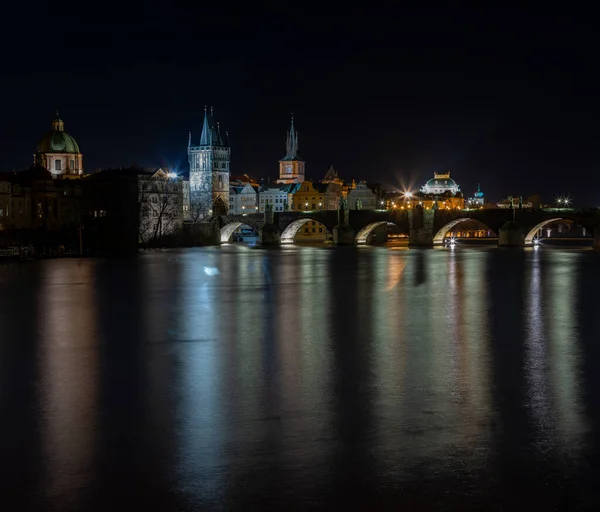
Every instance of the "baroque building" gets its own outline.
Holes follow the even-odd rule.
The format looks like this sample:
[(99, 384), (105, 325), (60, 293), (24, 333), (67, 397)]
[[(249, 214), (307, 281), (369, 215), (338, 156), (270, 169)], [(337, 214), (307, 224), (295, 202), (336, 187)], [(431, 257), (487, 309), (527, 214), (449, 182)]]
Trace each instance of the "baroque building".
[(34, 165), (41, 166), (49, 170), (53, 178), (80, 178), (83, 174), (83, 170), (82, 155), (75, 139), (64, 130), (64, 123), (60, 118), (57, 110), (56, 117), (52, 123), (52, 130), (46, 133), (38, 145), (37, 150), (34, 156)]
[(205, 107), (205, 113), (201, 137), (199, 145), (191, 145), (191, 131), (188, 142), (188, 150), (190, 193), (190, 207), (193, 216), (200, 218), (207, 218), (213, 215), (222, 215), (227, 214), (229, 207), (230, 148), (227, 131), (224, 138), (221, 134), (219, 123), (215, 122), (212, 107), (209, 115)]
[(440, 195), (448, 193), (452, 195), (455, 195), (460, 192), (460, 188), (456, 182), (450, 178), (450, 173), (434, 173), (434, 177), (428, 181), (421, 189), (422, 194), (433, 194)]
[(287, 135), (286, 146), (286, 154), (284, 158), (279, 161), (279, 176), (278, 183), (284, 184), (297, 183), (303, 182), (305, 178), (305, 162), (298, 156), (298, 134), (294, 127), (294, 120), (292, 114), (290, 130)]

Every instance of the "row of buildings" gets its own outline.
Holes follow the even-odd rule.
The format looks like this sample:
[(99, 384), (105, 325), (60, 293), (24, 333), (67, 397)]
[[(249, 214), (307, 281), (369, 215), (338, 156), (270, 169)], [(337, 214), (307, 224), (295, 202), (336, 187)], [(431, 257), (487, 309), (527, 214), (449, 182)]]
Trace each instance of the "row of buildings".
[[(386, 193), (381, 186), (343, 180), (332, 165), (320, 181), (306, 181), (306, 164), (298, 152), (298, 135), (292, 118), (286, 141), (286, 154), (279, 162), (279, 177), (274, 183), (261, 184), (247, 175), (232, 176), (230, 166), (231, 150), (227, 131), (222, 131), (212, 109), (205, 109), (202, 130), (198, 144), (193, 144), (190, 131), (187, 148), (189, 173), (175, 174), (166, 169), (111, 169), (85, 174), (82, 154), (76, 140), (66, 132), (64, 123), (58, 114), (37, 146), (32, 167), (24, 172), (0, 173), (0, 243), (22, 243), (33, 238), (47, 240), (51, 233), (70, 243), (89, 245), (90, 240), (97, 238), (95, 244), (99, 247), (111, 238), (108, 229), (121, 231), (127, 245), (152, 244), (177, 236), (187, 224), (201, 223), (217, 215), (262, 213), (269, 204), (275, 212), (293, 211), (336, 210), (343, 199), (350, 209), (409, 208), (418, 203), (424, 207), (461, 208), (483, 204), (483, 194), (479, 191), (466, 204), (459, 187), (449, 174), (436, 174), (416, 193)], [(317, 241), (327, 236), (322, 226), (310, 221), (297, 238)]]

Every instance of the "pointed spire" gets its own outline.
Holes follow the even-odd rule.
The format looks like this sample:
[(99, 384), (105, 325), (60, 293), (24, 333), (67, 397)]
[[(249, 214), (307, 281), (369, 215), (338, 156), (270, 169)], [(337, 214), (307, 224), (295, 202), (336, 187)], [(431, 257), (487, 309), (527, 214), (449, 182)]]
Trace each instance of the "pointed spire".
[(205, 107), (205, 113), (202, 132), (200, 142), (200, 146), (208, 146), (212, 145), (212, 132), (209, 120), (206, 105)]
[(216, 143), (221, 146), (223, 146), (223, 140), (221, 136), (220, 129), (220, 124), (218, 121), (216, 124)]
[(191, 147), (191, 129), (189, 132), (188, 145), (188, 147)]
[(286, 155), (284, 160), (288, 161), (295, 160), (300, 160), (298, 153), (298, 134), (295, 130), (293, 112), (291, 118), (290, 130), (288, 132), (286, 142)]

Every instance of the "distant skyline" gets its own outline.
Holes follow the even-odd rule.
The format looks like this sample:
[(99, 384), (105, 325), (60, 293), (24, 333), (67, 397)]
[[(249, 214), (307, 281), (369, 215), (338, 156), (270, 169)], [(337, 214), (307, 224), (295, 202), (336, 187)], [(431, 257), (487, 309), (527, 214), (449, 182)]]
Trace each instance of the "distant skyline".
[[(597, 121), (600, 109), (593, 66), (598, 37), (586, 16), (532, 16), (525, 9), (429, 10), (358, 9), (343, 15), (335, 11), (314, 17), (301, 10), (281, 8), (262, 11), (229, 3), (225, 8), (200, 9), (190, 2), (175, 7), (153, 2), (122, 7), (118, 17), (110, 10), (86, 13), (65, 9), (54, 13), (49, 5), (30, 14), (25, 7), (15, 6), (14, 20), (0, 36), (5, 47), (12, 47), (4, 65), (5, 122), (0, 125), (0, 170), (23, 169), (31, 165), (36, 146), (59, 108), (66, 129), (80, 144), (87, 173), (97, 168), (137, 165), (187, 167), (186, 147), (190, 129), (194, 140), (200, 137), (204, 105), (212, 105), (223, 129), (229, 132), (232, 148), (231, 173), (276, 178), (279, 160), (285, 153), (285, 139), (292, 111), (299, 134), (299, 152), (306, 161), (307, 178), (318, 180), (332, 164), (346, 180), (363, 179), (393, 187), (418, 187), (435, 172), (450, 171), (466, 195), (472, 195), (478, 184), (494, 200), (510, 194), (540, 194), (547, 203), (559, 195), (570, 195), (577, 204), (600, 205), (600, 128)], [(53, 32), (56, 26), (70, 26), (69, 31)]]

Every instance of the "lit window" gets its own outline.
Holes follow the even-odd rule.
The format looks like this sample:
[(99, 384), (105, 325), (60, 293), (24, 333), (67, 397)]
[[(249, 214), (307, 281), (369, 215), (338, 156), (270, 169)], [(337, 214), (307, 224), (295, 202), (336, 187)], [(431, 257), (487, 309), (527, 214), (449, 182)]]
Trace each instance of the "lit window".
[(61, 162), (62, 164), (61, 160), (55, 160), (55, 170), (59, 170), (60, 172), (61, 168)]

